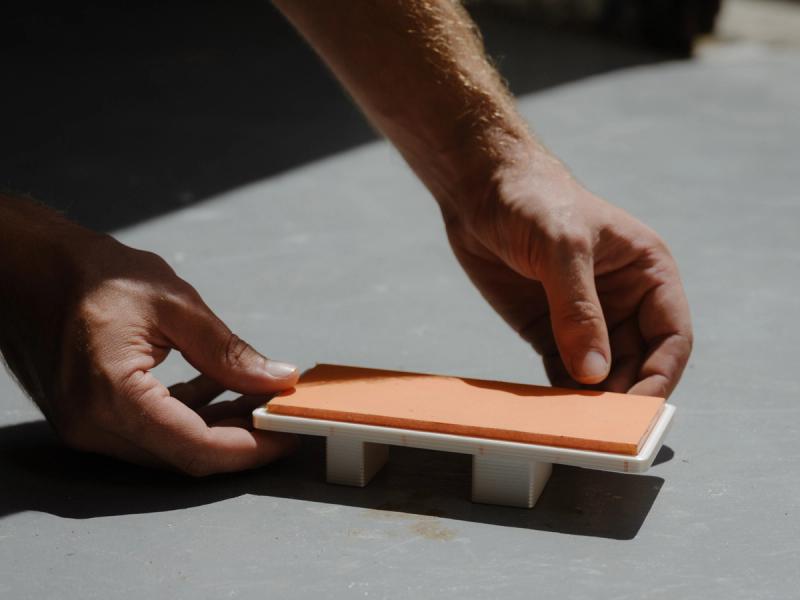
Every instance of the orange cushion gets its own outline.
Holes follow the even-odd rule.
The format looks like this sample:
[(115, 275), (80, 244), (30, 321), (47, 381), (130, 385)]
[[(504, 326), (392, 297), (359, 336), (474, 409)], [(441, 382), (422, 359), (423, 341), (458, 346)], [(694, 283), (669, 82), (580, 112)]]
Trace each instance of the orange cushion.
[(485, 438), (632, 455), (636, 455), (662, 410), (664, 399), (607, 392), (583, 391), (528, 385), (330, 365), (319, 365), (304, 374), (296, 388), (271, 400), (267, 406), (269, 413)]

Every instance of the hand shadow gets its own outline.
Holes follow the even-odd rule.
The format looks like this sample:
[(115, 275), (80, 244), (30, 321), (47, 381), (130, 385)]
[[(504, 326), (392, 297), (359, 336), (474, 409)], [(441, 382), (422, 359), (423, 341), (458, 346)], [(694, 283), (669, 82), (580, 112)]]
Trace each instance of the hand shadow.
[[(469, 499), (471, 467), (470, 456), (392, 446), (389, 462), (365, 489), (327, 484), (324, 479), (324, 439), (306, 437), (300, 451), (278, 463), (249, 472), (198, 479), (136, 467), (107, 458), (76, 452), (61, 445), (43, 420), (0, 428), (0, 476), (6, 485), (0, 497), (0, 517), (23, 511), (40, 511), (67, 518), (83, 518), (165, 511), (204, 505), (248, 494), (269, 497), (278, 497), (388, 511), (578, 535), (627, 540), (635, 537), (656, 499), (664, 480), (653, 476), (627, 475), (555, 465), (551, 478), (534, 510), (474, 504)], [(655, 464), (672, 459), (673, 451), (664, 446)]]

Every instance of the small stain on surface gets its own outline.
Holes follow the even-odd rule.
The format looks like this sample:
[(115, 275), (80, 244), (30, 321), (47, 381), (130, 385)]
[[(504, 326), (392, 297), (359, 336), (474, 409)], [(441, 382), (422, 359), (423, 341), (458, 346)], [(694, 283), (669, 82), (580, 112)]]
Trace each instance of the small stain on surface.
[(443, 526), (437, 519), (429, 519), (415, 522), (410, 527), (411, 531), (420, 536), (426, 539), (440, 541), (448, 541), (453, 540), (456, 536), (456, 531)]

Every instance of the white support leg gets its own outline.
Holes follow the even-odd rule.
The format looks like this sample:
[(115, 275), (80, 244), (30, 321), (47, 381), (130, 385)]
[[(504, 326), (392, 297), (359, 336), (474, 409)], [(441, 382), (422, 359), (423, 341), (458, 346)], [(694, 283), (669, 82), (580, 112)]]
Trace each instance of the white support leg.
[(384, 444), (370, 443), (347, 437), (334, 436), (327, 436), (326, 447), (327, 482), (332, 483), (364, 487), (385, 463), (388, 457), (388, 446)]
[(482, 455), (473, 455), (472, 482), (472, 501), (480, 503), (532, 508), (538, 499), (551, 474), (552, 464), (521, 459), (513, 459)]

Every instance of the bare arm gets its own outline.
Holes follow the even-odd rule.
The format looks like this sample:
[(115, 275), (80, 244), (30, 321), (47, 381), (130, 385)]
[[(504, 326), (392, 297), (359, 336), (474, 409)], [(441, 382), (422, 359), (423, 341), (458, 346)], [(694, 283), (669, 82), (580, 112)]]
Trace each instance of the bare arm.
[(461, 5), (450, 0), (403, 0), (372, 2), (365, 0), (277, 0), (275, 2), (324, 59), (369, 118), (393, 142), (442, 207), (451, 247), (473, 282), (504, 319), (540, 353), (552, 382), (561, 385), (588, 385), (612, 390), (666, 396), (674, 389), (688, 360), (693, 339), (688, 307), (674, 260), (661, 237), (631, 216), (588, 191), (531, 134), (495, 70), (486, 59), (475, 28)]
[(494, 171), (522, 147), (533, 142), (526, 125), (516, 111), (513, 101), (496, 71), (487, 60), (475, 26), (459, 3), (447, 0), (367, 2), (296, 0), (276, 0), (276, 4), (302, 33), (334, 72), (371, 121), (390, 138), (417, 174), (446, 208), (475, 195), (474, 184), (486, 185)]

